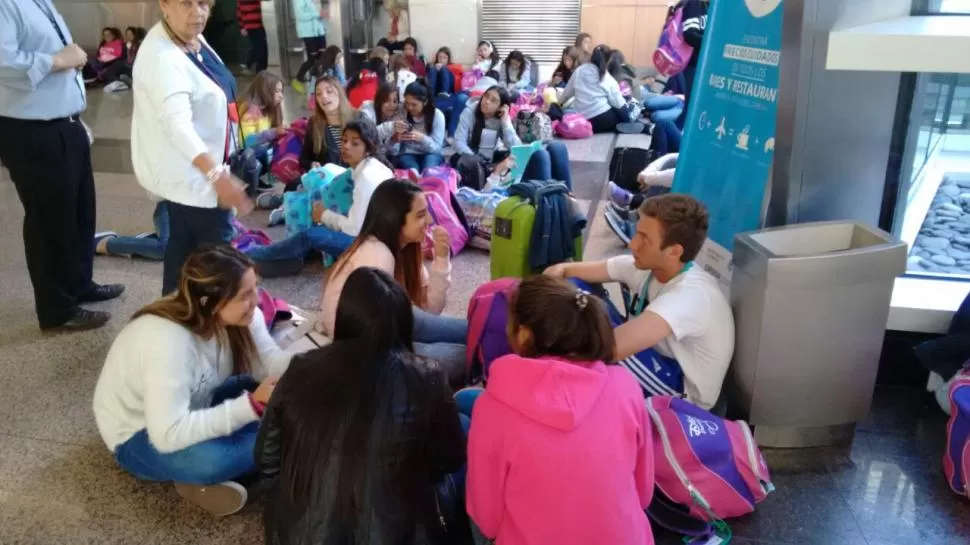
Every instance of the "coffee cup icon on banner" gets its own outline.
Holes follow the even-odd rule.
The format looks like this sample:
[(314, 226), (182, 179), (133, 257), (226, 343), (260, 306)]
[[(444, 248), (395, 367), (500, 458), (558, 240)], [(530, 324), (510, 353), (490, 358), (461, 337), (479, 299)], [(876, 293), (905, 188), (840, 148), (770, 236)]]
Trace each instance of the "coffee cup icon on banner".
[(756, 18), (760, 18), (770, 14), (781, 4), (782, 0), (745, 0), (745, 3), (752, 16)]
[(775, 148), (775, 137), (770, 137), (765, 141), (764, 148), (764, 153), (770, 153), (774, 152)]
[(748, 146), (750, 135), (750, 125), (746, 125), (738, 135), (737, 138), (736, 148), (746, 151), (749, 149)]

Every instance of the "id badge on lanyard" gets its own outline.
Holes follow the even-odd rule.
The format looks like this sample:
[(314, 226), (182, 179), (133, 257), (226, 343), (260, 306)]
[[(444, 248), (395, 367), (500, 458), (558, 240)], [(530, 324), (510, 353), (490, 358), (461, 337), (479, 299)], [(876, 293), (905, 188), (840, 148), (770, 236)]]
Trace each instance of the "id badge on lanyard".
[[(227, 164), (230, 158), (231, 144), (234, 140), (234, 132), (239, 123), (239, 116), (235, 96), (230, 96), (221, 85), (219, 80), (215, 75), (205, 64), (201, 58), (201, 49), (199, 54), (186, 53), (190, 60), (215, 84), (226, 93), (227, 103), (227, 131), (224, 149), (224, 160)], [(201, 44), (201, 47), (205, 48), (214, 59), (214, 54), (205, 44)]]
[[(629, 307), (627, 309), (628, 319), (640, 315), (649, 303), (649, 286), (654, 277), (651, 272), (646, 279), (640, 292), (631, 299)], [(658, 295), (659, 296), (673, 280), (691, 269), (693, 265), (693, 260), (686, 263), (678, 273), (663, 287)]]

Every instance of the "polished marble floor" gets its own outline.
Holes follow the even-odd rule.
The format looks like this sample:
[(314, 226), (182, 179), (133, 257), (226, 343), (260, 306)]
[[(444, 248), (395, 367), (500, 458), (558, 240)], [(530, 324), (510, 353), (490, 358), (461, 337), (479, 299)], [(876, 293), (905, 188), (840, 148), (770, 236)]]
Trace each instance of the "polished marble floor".
[[(136, 309), (153, 299), (160, 290), (161, 264), (128, 259), (100, 257), (96, 261), (96, 279), (101, 282), (123, 282), (129, 289), (121, 299), (95, 306), (112, 312), (115, 318), (102, 330), (73, 335), (44, 336), (37, 330), (20, 235), (22, 211), (11, 183), (0, 170), (0, 231), (8, 235), (0, 239), (0, 291), (5, 304), (0, 307), (0, 435), (0, 544), (171, 544), (240, 545), (262, 543), (259, 499), (239, 515), (215, 521), (178, 499), (170, 485), (138, 482), (117, 469), (97, 433), (90, 408), (94, 383), (113, 337)], [(730, 523), (738, 544), (962, 545), (970, 543), (970, 504), (951, 493), (943, 480), (940, 461), (945, 439), (945, 419), (925, 393), (906, 389), (878, 388), (872, 414), (861, 426), (850, 450), (765, 451), (778, 490), (765, 501), (754, 515)], [(575, 183), (592, 220), (585, 247), (587, 260), (621, 253), (621, 246), (602, 221), (600, 198), (612, 139), (600, 138), (569, 143), (575, 171), (584, 173)], [(130, 173), (97, 173), (99, 228), (134, 234), (149, 229), (152, 206)], [(487, 253), (466, 250), (455, 260), (455, 285), (446, 313), (462, 315), (472, 289), (487, 278)], [(318, 308), (322, 267), (310, 266), (298, 277), (266, 281), (267, 288), (297, 305)], [(122, 141), (126, 138), (124, 96), (101, 99), (89, 113), (97, 137)], [(677, 538), (659, 533), (658, 543), (677, 544)], [(265, 217), (257, 215), (246, 220), (257, 226)]]

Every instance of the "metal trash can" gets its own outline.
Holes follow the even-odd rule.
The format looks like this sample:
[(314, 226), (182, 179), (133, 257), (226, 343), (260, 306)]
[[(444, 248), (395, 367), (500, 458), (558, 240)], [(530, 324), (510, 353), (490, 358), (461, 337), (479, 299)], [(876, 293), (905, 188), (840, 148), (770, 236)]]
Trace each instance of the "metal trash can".
[(853, 439), (856, 423), (866, 418), (870, 408), (895, 278), (905, 272), (908, 247), (886, 232), (857, 223), (833, 221), (792, 225), (737, 235), (735, 242), (731, 297), (736, 324), (736, 347), (728, 384), (731, 407), (740, 411), (755, 428), (755, 439), (765, 447), (793, 448), (849, 444)]

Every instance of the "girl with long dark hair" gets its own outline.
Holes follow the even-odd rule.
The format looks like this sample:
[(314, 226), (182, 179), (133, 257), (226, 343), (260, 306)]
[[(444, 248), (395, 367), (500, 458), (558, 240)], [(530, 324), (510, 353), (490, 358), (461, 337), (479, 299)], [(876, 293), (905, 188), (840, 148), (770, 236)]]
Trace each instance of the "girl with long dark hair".
[(386, 180), (393, 178), (393, 173), (379, 148), (380, 137), (376, 126), (366, 118), (348, 122), (344, 128), (341, 137), (342, 143), (340, 161), (351, 169), (354, 186), (351, 207), (346, 216), (316, 206), (312, 213), (314, 224), (310, 228), (267, 246), (253, 247), (247, 250), (248, 256), (257, 263), (261, 275), (265, 277), (281, 276), (298, 272), (303, 266), (304, 258), (312, 251), (323, 252), (335, 258), (339, 256), (350, 246), (361, 229), (372, 195), (377, 187)]
[(338, 324), (336, 311), (344, 283), (354, 270), (361, 267), (376, 267), (390, 274), (404, 289), (414, 309), (416, 351), (445, 365), (453, 383), (460, 385), (464, 374), (464, 356), (467, 320), (440, 316), (446, 304), (447, 293), (451, 280), (450, 242), (447, 232), (441, 227), (434, 227), (434, 257), (430, 268), (425, 268), (421, 247), (426, 234), (432, 223), (425, 196), (419, 186), (403, 180), (390, 180), (380, 185), (374, 193), (359, 235), (350, 247), (329, 271), (324, 286), (321, 318), (324, 334), (333, 335)]
[(532, 63), (520, 50), (513, 50), (508, 55), (499, 70), (500, 78), (500, 84), (504, 85), (513, 94), (513, 98), (517, 98), (518, 91), (531, 88), (531, 76)]
[[(484, 169), (486, 177), (491, 174), (503, 174), (512, 167), (512, 160), (507, 148), (523, 144), (517, 135), (509, 113), (509, 106), (512, 101), (508, 91), (504, 87), (496, 85), (486, 91), (477, 104), (472, 104), (463, 111), (455, 136), (456, 153), (451, 157), (452, 164), (462, 176), (463, 181), (480, 179), (479, 169)], [(563, 181), (568, 187), (572, 187), (568, 150), (561, 142), (552, 141), (531, 155), (523, 176), (524, 179), (548, 180), (553, 179)]]
[(607, 71), (611, 49), (605, 45), (599, 45), (593, 51), (589, 62), (581, 65), (575, 70), (560, 98), (561, 103), (565, 103), (571, 98), (576, 97), (569, 109), (588, 119), (592, 125), (594, 133), (615, 132), (617, 124), (631, 121), (625, 111), (626, 101), (621, 92), (617, 80)]
[(404, 103), (405, 119), (394, 122), (384, 130), (393, 130), (392, 141), (396, 143), (391, 152), (391, 159), (396, 168), (407, 169), (414, 169), (420, 172), (429, 167), (441, 165), (445, 162), (441, 152), (444, 143), (446, 128), (445, 115), (435, 107), (434, 101), (427, 87), (418, 81), (407, 86), (404, 95)]
[(105, 27), (102, 31), (102, 39), (98, 46), (98, 52), (96, 58), (90, 59), (83, 69), (84, 78), (86, 83), (92, 83), (99, 80), (104, 81), (105, 71), (112, 65), (123, 61), (125, 52), (125, 43), (120, 29), (113, 27)]
[(286, 370), (292, 355), (280, 349), (268, 333), (262, 313), (258, 310), (257, 277), (251, 261), (228, 245), (201, 248), (190, 255), (182, 268), (177, 290), (139, 310), (119, 334), (111, 346), (95, 390), (93, 408), (99, 432), (119, 465), (137, 478), (152, 481), (174, 481), (179, 494), (216, 515), (228, 515), (244, 507), (247, 497), (246, 489), (234, 481), (257, 470), (252, 456), (260, 417), (278, 376)]
[(457, 522), (449, 516), (461, 499), (457, 486), (442, 494), (440, 485), (464, 466), (466, 441), (463, 426), (443, 372), (436, 364), (413, 354), (413, 319), (407, 294), (392, 276), (376, 268), (359, 267), (347, 276), (339, 301), (333, 344), (297, 357), (279, 383), (267, 410), (255, 453), (262, 475), (271, 481), (264, 518), (265, 542), (269, 545), (300, 545), (361, 544), (378, 545), (455, 543), (447, 533), (454, 531)]
[(345, 86), (347, 81), (344, 69), (344, 57), (341, 48), (335, 45), (330, 45), (320, 53), (318, 57), (309, 71), (310, 76), (313, 80), (328, 76), (334, 77), (340, 82), (341, 86)]
[(565, 47), (562, 53), (561, 61), (554, 71), (549, 85), (558, 88), (564, 88), (571, 78), (574, 71), (580, 64), (581, 54), (581, 50), (574, 46)]
[(449, 95), (455, 92), (455, 76), (452, 72), (450, 67), (452, 64), (452, 54), (451, 49), (445, 46), (440, 48), (436, 53), (434, 59), (428, 65), (426, 69), (428, 84), (433, 96), (437, 96), (443, 94)]
[[(404, 113), (400, 103), (397, 88), (394, 84), (386, 81), (381, 83), (374, 98), (373, 102), (369, 101), (365, 102), (358, 111), (360, 117), (370, 120), (378, 125), (380, 136), (380, 152), (388, 157), (397, 143), (393, 141), (394, 131), (394, 122), (404, 120)], [(381, 130), (382, 125), (389, 130)]]

